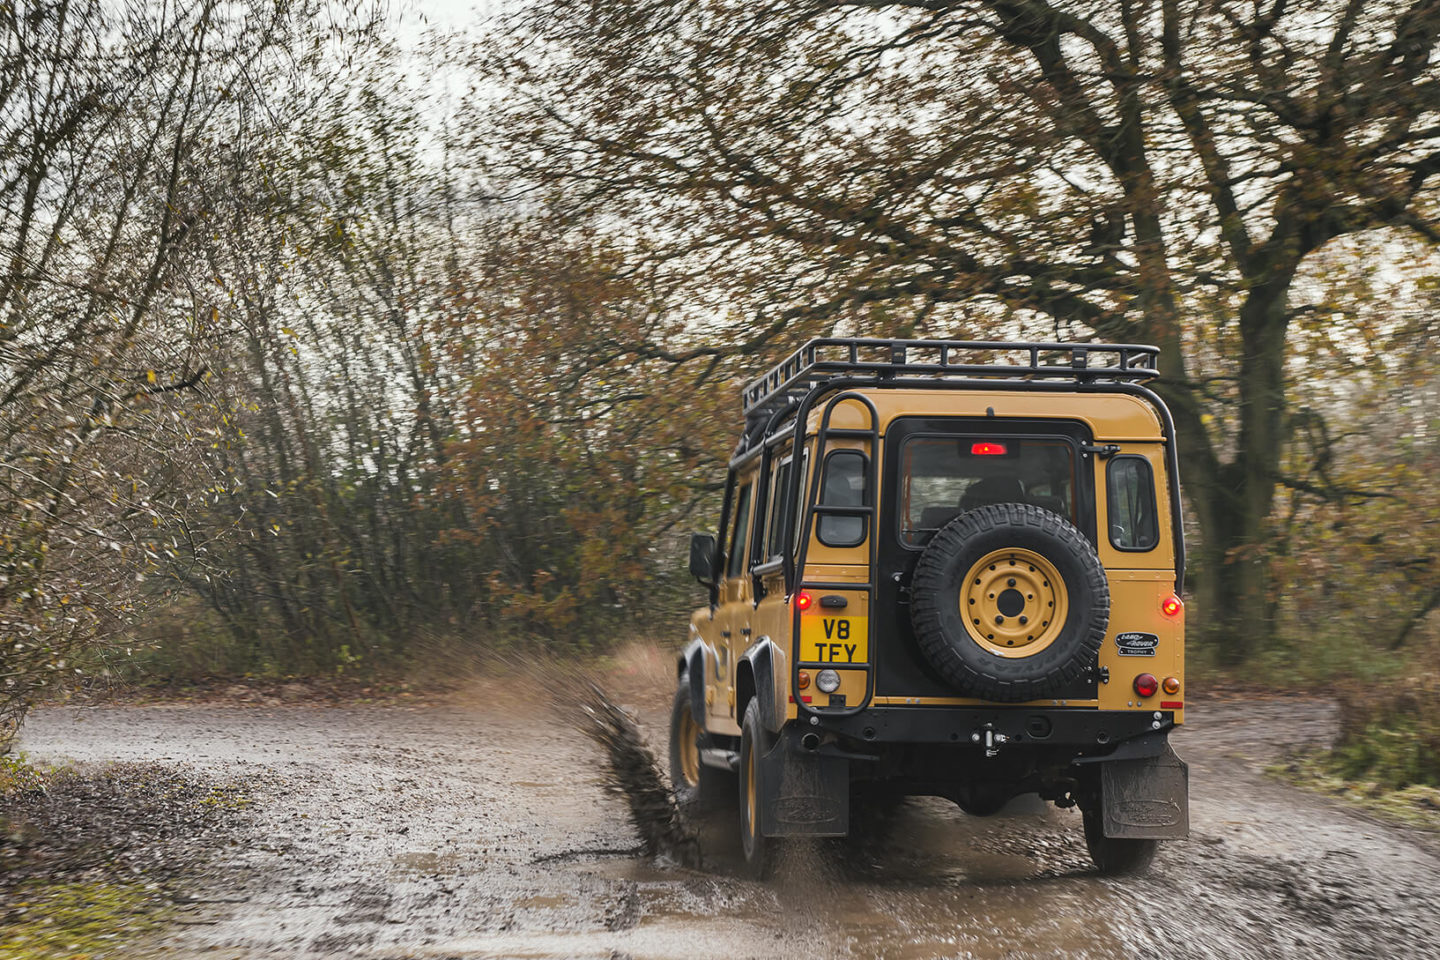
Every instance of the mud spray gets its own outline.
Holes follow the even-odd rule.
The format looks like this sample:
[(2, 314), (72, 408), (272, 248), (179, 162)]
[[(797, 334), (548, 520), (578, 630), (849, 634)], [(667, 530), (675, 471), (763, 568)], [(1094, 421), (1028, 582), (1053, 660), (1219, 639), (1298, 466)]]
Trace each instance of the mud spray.
[(697, 834), (678, 806), (674, 793), (655, 756), (644, 742), (634, 717), (613, 702), (600, 687), (592, 682), (588, 685), (586, 697), (578, 705), (566, 704), (561, 707), (585, 735), (601, 747), (606, 757), (605, 789), (626, 802), (629, 817), (640, 838), (646, 855), (665, 857), (685, 867), (701, 868), (702, 860)]

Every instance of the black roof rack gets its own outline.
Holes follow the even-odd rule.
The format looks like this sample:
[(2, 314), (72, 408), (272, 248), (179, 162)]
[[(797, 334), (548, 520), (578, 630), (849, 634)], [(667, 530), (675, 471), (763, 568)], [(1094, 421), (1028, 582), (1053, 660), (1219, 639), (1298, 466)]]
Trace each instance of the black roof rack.
[[(903, 376), (924, 378), (1069, 379), (1079, 382), (1140, 382), (1158, 376), (1158, 346), (1127, 344), (924, 340), (849, 338), (812, 339), (743, 390), (742, 407), (748, 421), (772, 412), (778, 403), (786, 405), (817, 384), (840, 375), (857, 375), (891, 379)], [(1010, 363), (1017, 353), (1023, 360)]]

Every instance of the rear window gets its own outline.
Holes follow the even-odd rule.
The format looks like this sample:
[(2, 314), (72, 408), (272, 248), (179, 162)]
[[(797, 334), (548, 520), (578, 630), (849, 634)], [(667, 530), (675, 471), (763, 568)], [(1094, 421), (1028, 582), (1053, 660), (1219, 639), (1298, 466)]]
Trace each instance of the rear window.
[[(831, 453), (825, 460), (823, 479), (819, 502), (820, 507), (863, 507), (865, 503), (865, 456), (859, 452), (843, 450)], [(828, 546), (842, 548), (857, 546), (865, 541), (866, 523), (864, 516), (837, 514), (819, 510), (817, 531), (820, 542)]]
[(918, 546), (961, 513), (985, 505), (1010, 502), (1030, 503), (1056, 513), (1076, 524), (1076, 457), (1073, 445), (1062, 439), (1040, 438), (950, 437), (915, 436), (906, 440), (901, 454), (900, 501), (901, 542)]
[(1107, 468), (1107, 493), (1111, 543), (1118, 549), (1126, 551), (1149, 551), (1158, 544), (1158, 527), (1153, 472), (1149, 461), (1143, 457), (1123, 454), (1111, 460)]

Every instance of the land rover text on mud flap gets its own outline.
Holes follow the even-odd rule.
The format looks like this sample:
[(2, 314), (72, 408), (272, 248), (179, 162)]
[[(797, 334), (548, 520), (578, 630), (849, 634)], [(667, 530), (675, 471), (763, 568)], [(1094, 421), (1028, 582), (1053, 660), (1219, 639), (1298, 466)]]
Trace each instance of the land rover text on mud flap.
[(763, 876), (784, 837), (845, 835), (881, 807), (907, 795), (945, 796), (975, 816), (992, 814), (1017, 795), (1033, 792), (1061, 806), (1080, 806), (1088, 849), (1102, 872), (1132, 872), (1148, 866), (1159, 840), (1184, 838), (1188, 831), (1188, 770), (1168, 745), (1169, 730), (1183, 722), (1183, 551), (1174, 431), (1169, 411), (1144, 382), (1157, 375), (1158, 348), (1138, 345), (824, 339), (809, 342), (743, 390), (744, 434), (729, 465), (718, 538), (698, 533), (691, 541), (690, 569), (710, 590), (710, 603), (692, 616), (691, 639), (679, 659), (670, 738), (671, 775), (681, 804), (696, 814), (737, 807), (748, 869)]

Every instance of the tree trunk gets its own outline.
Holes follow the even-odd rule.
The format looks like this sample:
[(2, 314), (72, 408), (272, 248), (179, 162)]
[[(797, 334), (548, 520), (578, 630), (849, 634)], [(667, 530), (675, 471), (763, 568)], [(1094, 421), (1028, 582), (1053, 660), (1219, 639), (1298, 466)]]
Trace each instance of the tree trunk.
[[(1266, 282), (1253, 287), (1240, 312), (1245, 354), (1240, 358), (1239, 425), (1233, 459), (1193, 478), (1187, 489), (1200, 526), (1201, 542), (1197, 569), (1198, 619), (1190, 624), (1199, 639), (1216, 651), (1219, 663), (1234, 666), (1274, 639), (1275, 630), (1269, 562), (1274, 534), (1270, 524), (1285, 428), (1284, 369), (1287, 295), (1293, 271), (1283, 271)], [(1186, 418), (1179, 418), (1181, 462), (1190, 463), (1190, 450), (1210, 440), (1185, 435)]]

